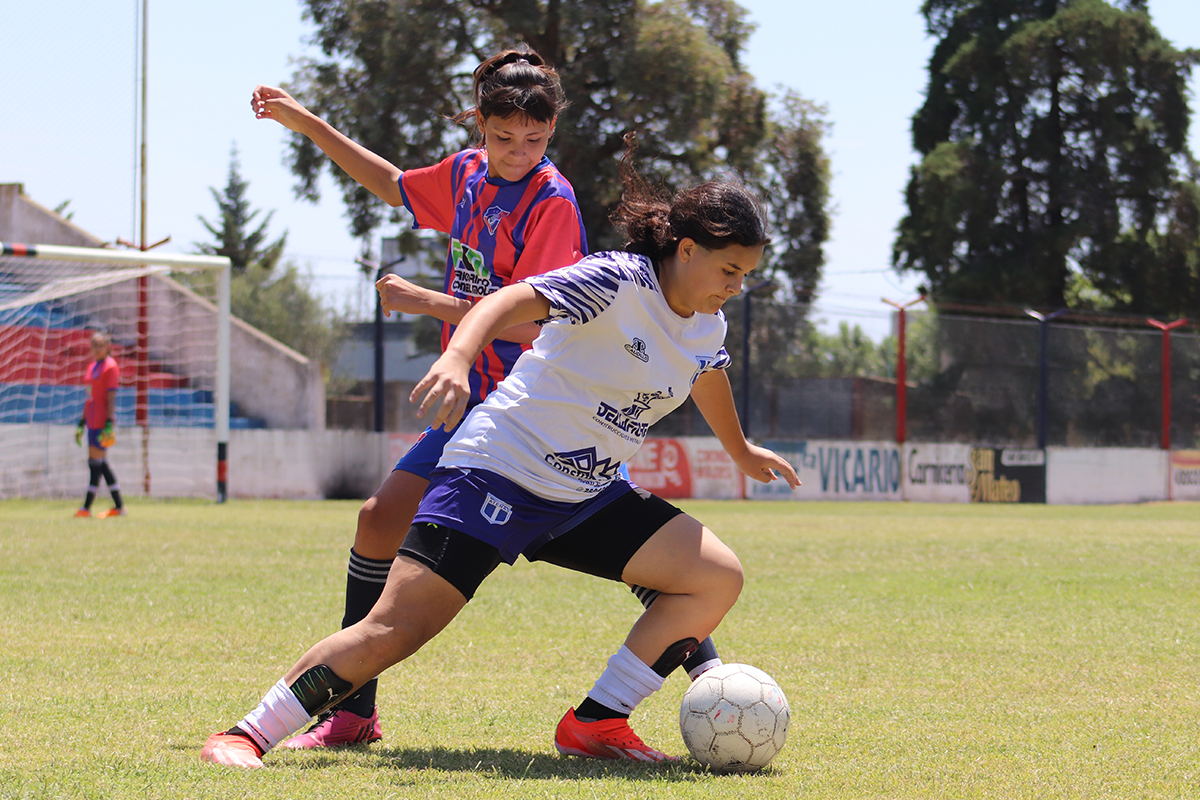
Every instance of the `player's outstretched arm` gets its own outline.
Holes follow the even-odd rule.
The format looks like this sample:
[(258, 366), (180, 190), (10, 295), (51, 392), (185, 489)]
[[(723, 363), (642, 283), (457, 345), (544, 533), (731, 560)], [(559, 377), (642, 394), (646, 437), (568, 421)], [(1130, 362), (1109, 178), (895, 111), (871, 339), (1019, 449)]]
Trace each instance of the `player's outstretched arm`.
[[(384, 314), (390, 317), (391, 312), (428, 315), (453, 325), (459, 325), (465, 315), (473, 306), (472, 301), (422, 287), (394, 274), (390, 274), (383, 277), (375, 284)], [(525, 344), (531, 343), (540, 332), (540, 327), (533, 323), (522, 323), (499, 333), (494, 338)]]
[(759, 482), (768, 483), (782, 477), (793, 490), (801, 484), (790, 462), (768, 449), (752, 444), (745, 439), (737, 414), (729, 381), (725, 370), (718, 369), (705, 372), (698, 377), (691, 391), (691, 397), (724, 448), (742, 471)]
[(257, 119), (271, 119), (308, 138), (357, 182), (394, 208), (402, 205), (403, 199), (398, 184), (401, 173), (399, 168), (350, 139), (307, 109), (281, 88), (258, 84), (253, 91), (251, 105)]
[(501, 332), (515, 325), (545, 319), (551, 310), (549, 301), (526, 282), (504, 287), (479, 301), (462, 319), (445, 350), (410, 394), (410, 402), (414, 402), (423, 394), (417, 413), (421, 418), (440, 396), (441, 404), (430, 426), (451, 429), (458, 423), (464, 413), (470, 392), (468, 374), (471, 366), (487, 344)]

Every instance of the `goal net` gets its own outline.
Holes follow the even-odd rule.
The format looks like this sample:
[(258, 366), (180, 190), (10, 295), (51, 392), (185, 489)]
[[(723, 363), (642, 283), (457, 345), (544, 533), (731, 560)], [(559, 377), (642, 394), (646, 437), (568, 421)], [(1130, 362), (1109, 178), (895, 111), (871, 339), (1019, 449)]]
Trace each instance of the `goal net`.
[(120, 373), (114, 419), (117, 440), (107, 456), (126, 496), (225, 496), (224, 470), (229, 424), (229, 259), (216, 257), (115, 251), (105, 249), (0, 243), (0, 462), (0, 498), (82, 496), (88, 484), (87, 448), (76, 446), (74, 433), (86, 400), (91, 335), (98, 331), (108, 334)]

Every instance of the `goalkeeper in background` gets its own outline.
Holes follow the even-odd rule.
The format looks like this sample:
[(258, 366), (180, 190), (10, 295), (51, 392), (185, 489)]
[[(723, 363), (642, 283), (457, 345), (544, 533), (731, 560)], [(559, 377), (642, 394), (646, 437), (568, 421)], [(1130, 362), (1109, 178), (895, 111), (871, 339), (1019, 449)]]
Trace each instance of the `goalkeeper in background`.
[(118, 481), (106, 459), (106, 450), (115, 443), (114, 424), (116, 394), (119, 378), (119, 367), (111, 355), (111, 338), (105, 333), (95, 331), (90, 340), (91, 352), (94, 363), (89, 366), (85, 374), (87, 394), (82, 416), (76, 430), (76, 443), (81, 446), (86, 432), (88, 448), (89, 483), (83, 505), (76, 513), (74, 517), (91, 517), (90, 509), (98, 489), (101, 476), (106, 480), (115, 508), (101, 512), (97, 516), (104, 518), (126, 514), (120, 493)]

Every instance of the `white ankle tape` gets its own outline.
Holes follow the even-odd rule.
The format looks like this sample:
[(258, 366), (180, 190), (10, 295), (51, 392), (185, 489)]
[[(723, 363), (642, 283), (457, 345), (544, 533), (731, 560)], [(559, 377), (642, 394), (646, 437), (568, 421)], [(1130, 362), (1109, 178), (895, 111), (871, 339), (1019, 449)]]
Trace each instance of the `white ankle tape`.
[(311, 718), (291, 689), (281, 680), (269, 691), (254, 711), (246, 715), (239, 726), (248, 733), (265, 753), (291, 734), (303, 728)]
[(624, 644), (609, 660), (606, 668), (587, 696), (608, 708), (628, 714), (632, 712), (640, 702), (662, 687), (665, 679), (656, 673), (629, 650)]

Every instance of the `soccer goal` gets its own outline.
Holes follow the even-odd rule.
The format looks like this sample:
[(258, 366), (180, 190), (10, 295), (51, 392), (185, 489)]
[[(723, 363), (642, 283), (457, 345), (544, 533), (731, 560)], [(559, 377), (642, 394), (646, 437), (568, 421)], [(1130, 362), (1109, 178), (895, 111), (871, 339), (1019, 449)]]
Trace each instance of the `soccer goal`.
[(126, 496), (227, 496), (226, 469), (230, 421), (230, 260), (223, 257), (127, 252), (107, 249), (0, 243), (0, 449), (0, 498), (81, 496), (87, 484), (86, 449), (75, 446), (74, 431), (86, 398), (85, 370), (90, 366), (90, 337), (100, 330), (112, 339), (111, 354), (121, 368), (115, 415), (117, 440), (108, 455)]

